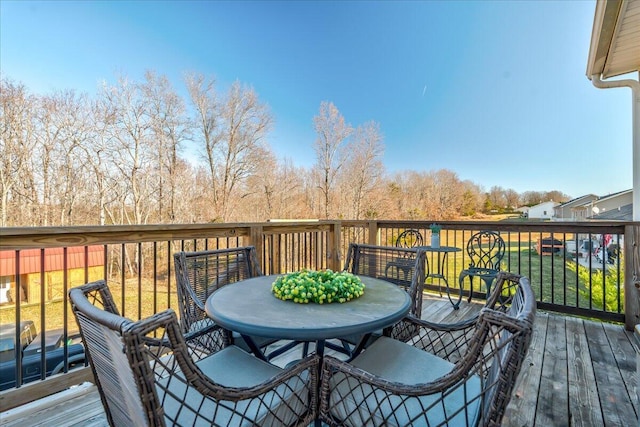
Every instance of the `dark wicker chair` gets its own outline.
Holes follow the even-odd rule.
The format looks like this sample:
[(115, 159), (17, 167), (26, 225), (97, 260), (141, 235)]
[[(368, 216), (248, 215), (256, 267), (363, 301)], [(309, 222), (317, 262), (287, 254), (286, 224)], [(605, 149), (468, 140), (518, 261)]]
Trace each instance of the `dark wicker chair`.
[(211, 325), (191, 334), (183, 335), (175, 313), (170, 309), (136, 322), (119, 316), (111, 294), (104, 281), (98, 281), (70, 290), (69, 295), (110, 426), (220, 425), (307, 425), (316, 418), (318, 359), (315, 355), (302, 360), (284, 370), (262, 361), (235, 346), (226, 346), (211, 355), (210, 330), (219, 327)]
[[(391, 282), (401, 287), (408, 292), (411, 300), (410, 314), (417, 318), (421, 318), (423, 287), (427, 263), (424, 250), (420, 249), (378, 246), (352, 243), (349, 248), (344, 270), (357, 275), (372, 277)], [(340, 338), (343, 347), (347, 350), (347, 354), (353, 354), (353, 345), (358, 345), (362, 337), (349, 336)], [(366, 345), (370, 345), (384, 331), (377, 331), (372, 334)], [(397, 333), (395, 325), (386, 332), (396, 338), (400, 338)], [(332, 348), (329, 343), (328, 347)]]
[[(178, 252), (174, 254), (174, 258), (181, 326), (185, 333), (197, 331), (214, 323), (207, 315), (205, 311), (205, 303), (207, 298), (218, 289), (226, 285), (250, 278), (263, 275), (258, 262), (255, 248), (251, 246), (234, 248), (194, 252)], [(237, 345), (247, 351), (251, 351), (250, 346), (239, 334), (226, 331), (225, 336), (227, 342)], [(262, 351), (279, 340), (263, 337), (251, 337), (252, 342)], [(272, 358), (297, 345), (297, 343), (288, 343), (265, 355), (268, 359)]]
[(409, 316), (402, 321), (405, 327), (416, 333), (407, 343), (383, 336), (350, 363), (328, 356), (324, 359), (322, 376), (320, 414), (322, 420), (332, 426), (405, 426), (410, 425), (433, 426), (499, 426), (512, 393), (516, 380), (530, 343), (536, 307), (535, 297), (527, 278), (501, 272), (486, 305), (475, 318), (456, 324), (437, 324)]
[(469, 296), (468, 300), (471, 301), (473, 294), (473, 280), (476, 276), (485, 284), (487, 296), (490, 293), (492, 284), (495, 280), (501, 268), (501, 262), (505, 254), (505, 243), (501, 236), (497, 233), (492, 231), (481, 231), (472, 235), (467, 244), (466, 250), (470, 261), (468, 268), (462, 270), (459, 276), (459, 287), (463, 290), (464, 280), (468, 276), (470, 281)]
[[(348, 252), (344, 267), (344, 270), (355, 274), (382, 279), (400, 286), (408, 292), (412, 301), (410, 313), (416, 317), (421, 317), (423, 288), (425, 275), (428, 268), (424, 250), (417, 248), (390, 247), (351, 243)], [(401, 267), (398, 268), (397, 260), (402, 260)]]

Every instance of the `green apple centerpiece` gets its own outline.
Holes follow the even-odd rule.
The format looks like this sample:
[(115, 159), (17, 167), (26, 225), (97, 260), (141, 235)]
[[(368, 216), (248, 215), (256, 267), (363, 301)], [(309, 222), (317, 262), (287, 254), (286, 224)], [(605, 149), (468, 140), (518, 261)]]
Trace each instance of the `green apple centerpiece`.
[(282, 300), (291, 300), (296, 303), (307, 303), (312, 302), (320, 304), (333, 303), (333, 302), (344, 303), (363, 295), (365, 286), (357, 276), (347, 272), (334, 272), (329, 269), (318, 271), (304, 269), (302, 271), (291, 273), (278, 277), (272, 285), (272, 292), (274, 296)]

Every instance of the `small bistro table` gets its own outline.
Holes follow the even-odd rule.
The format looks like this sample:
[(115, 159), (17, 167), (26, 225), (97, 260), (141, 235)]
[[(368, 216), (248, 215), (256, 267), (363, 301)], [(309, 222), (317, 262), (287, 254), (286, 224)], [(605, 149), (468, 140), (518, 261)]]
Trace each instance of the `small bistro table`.
[[(212, 294), (205, 303), (207, 315), (224, 328), (240, 333), (247, 342), (256, 356), (266, 360), (262, 353), (253, 342), (250, 336), (284, 339), (305, 342), (316, 341), (316, 354), (323, 356), (325, 340), (329, 339), (354, 335), (364, 335), (363, 344), (372, 332), (395, 324), (408, 314), (410, 309), (410, 298), (406, 291), (391, 283), (374, 278), (359, 276), (365, 286), (364, 295), (345, 303), (318, 304), (314, 303), (302, 304), (280, 300), (272, 294), (271, 287), (278, 275), (256, 277), (225, 286)], [(359, 344), (357, 351), (362, 350)]]
[(430, 281), (431, 285), (436, 280), (438, 281), (438, 285), (441, 289), (440, 283), (444, 281), (447, 296), (452, 304), (454, 309), (458, 309), (463, 296), (462, 288), (460, 285), (460, 291), (457, 300), (455, 303), (451, 296), (451, 290), (447, 279), (444, 272), (448, 254), (458, 252), (462, 251), (459, 247), (443, 246), (434, 247), (432, 246), (420, 246), (425, 252), (434, 253), (437, 260), (436, 265), (436, 269), (434, 273), (428, 273), (425, 277), (425, 282)]

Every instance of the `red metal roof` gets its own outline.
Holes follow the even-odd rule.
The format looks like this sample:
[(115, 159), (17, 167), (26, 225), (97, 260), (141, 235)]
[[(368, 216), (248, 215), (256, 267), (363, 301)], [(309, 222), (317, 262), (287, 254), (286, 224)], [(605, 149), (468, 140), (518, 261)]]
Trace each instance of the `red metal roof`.
[[(15, 275), (16, 267), (16, 253), (19, 252), (20, 266), (20, 274), (27, 274), (41, 271), (41, 249), (28, 249), (18, 251), (0, 251), (0, 276), (4, 276)], [(104, 247), (100, 245), (86, 246), (88, 253), (88, 262), (85, 263), (85, 247), (67, 247), (67, 269), (83, 268), (87, 267), (100, 266), (104, 265)], [(64, 248), (48, 248), (44, 250), (44, 264), (45, 272), (63, 270), (64, 268)]]

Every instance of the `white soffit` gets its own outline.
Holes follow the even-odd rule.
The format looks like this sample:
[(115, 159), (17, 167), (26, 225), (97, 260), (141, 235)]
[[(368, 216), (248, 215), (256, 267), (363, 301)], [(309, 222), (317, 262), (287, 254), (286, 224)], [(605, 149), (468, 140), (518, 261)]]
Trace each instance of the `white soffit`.
[(640, 0), (597, 0), (587, 68), (587, 76), (600, 75), (603, 79), (640, 70)]

